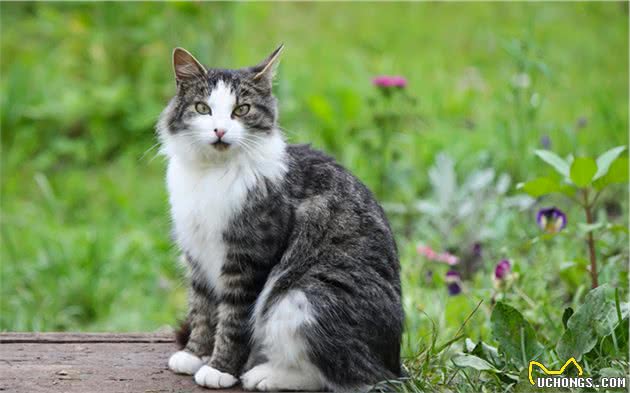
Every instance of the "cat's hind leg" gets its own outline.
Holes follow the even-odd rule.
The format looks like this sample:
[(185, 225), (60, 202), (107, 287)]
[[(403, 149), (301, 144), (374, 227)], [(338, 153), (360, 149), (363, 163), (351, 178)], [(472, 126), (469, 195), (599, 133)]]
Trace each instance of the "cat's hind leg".
[(306, 343), (301, 334), (301, 329), (313, 321), (310, 304), (304, 293), (298, 290), (289, 291), (265, 311), (266, 299), (273, 285), (268, 285), (267, 290), (263, 292), (259, 298), (254, 317), (254, 335), (267, 361), (254, 367), (243, 375), (241, 379), (244, 388), (248, 390), (270, 391), (289, 390), (303, 390), (310, 391), (325, 390), (326, 385), (320, 373), (308, 358)]
[(300, 274), (300, 281), (296, 283), (295, 274), (282, 274), (269, 280), (258, 299), (254, 311), (253, 329), (255, 344), (267, 361), (245, 373), (241, 378), (244, 388), (250, 390), (332, 390), (336, 392), (353, 392), (366, 391), (380, 381), (394, 379), (400, 376), (400, 340), (402, 328), (402, 313), (398, 288), (394, 285), (364, 277), (353, 271), (344, 269), (340, 262), (334, 269), (313, 269), (305, 274)]

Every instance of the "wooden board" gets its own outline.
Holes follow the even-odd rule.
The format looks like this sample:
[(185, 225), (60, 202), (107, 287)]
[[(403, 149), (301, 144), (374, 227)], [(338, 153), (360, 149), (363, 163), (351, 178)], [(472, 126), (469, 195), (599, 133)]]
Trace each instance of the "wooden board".
[[(171, 334), (123, 334), (95, 333), (83, 334), (53, 333), (0, 333), (0, 392), (70, 392), (74, 393), (101, 392), (134, 392), (141, 393), (182, 392), (213, 392), (196, 386), (191, 376), (176, 375), (167, 368), (168, 357), (177, 349)], [(213, 390), (217, 392), (236, 392), (240, 389), (232, 390)]]

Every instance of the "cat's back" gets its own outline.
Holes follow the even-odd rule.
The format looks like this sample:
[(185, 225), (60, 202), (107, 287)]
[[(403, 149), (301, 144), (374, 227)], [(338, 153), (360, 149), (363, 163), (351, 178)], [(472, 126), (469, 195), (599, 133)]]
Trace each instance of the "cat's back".
[(311, 225), (321, 232), (320, 243), (333, 250), (348, 252), (358, 256), (365, 264), (387, 265), (386, 271), (378, 270), (389, 280), (395, 280), (397, 285), (399, 265), (396, 246), (393, 234), (385, 213), (372, 193), (359, 179), (329, 156), (307, 145), (291, 145), (286, 149), (290, 160), (290, 168), (286, 180), (289, 194), (295, 209), (297, 221), (307, 226)]
[(306, 201), (307, 204), (315, 198), (319, 201), (327, 200), (328, 208), (340, 215), (345, 210), (364, 216), (369, 215), (376, 219), (386, 232), (391, 232), (383, 210), (370, 190), (355, 176), (330, 156), (316, 149), (312, 148), (310, 144), (287, 145), (287, 154), (289, 158), (289, 165), (290, 169), (286, 179), (290, 194), (298, 203)]
[[(299, 175), (305, 178), (316, 177), (324, 173), (336, 173), (339, 171), (344, 171), (342, 167), (338, 165), (334, 159), (321, 151), (312, 148), (310, 144), (295, 144), (287, 146), (287, 154), (290, 159), (290, 163), (292, 172), (299, 172)], [(293, 180), (297, 179), (289, 179)]]
[(303, 192), (303, 197), (308, 197), (314, 194), (325, 194), (333, 191), (339, 193), (351, 192), (365, 202), (369, 201), (376, 204), (375, 198), (365, 185), (348, 170), (338, 163), (335, 159), (321, 151), (312, 148), (310, 144), (287, 145), (287, 156), (288, 154), (291, 169), (287, 180), (295, 186), (299, 186)]

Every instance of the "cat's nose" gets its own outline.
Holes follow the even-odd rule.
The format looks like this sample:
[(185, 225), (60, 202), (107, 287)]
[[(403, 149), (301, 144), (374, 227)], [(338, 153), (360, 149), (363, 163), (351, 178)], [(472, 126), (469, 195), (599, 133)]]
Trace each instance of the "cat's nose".
[(222, 138), (225, 134), (227, 132), (223, 129), (219, 129), (215, 128), (214, 131), (218, 138)]

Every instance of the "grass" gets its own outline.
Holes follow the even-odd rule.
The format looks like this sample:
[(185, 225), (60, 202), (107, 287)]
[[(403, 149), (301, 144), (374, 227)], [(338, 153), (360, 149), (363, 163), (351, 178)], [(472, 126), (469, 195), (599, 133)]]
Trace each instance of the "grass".
[[(151, 331), (169, 326), (185, 312), (185, 286), (169, 236), (168, 206), (164, 183), (164, 159), (155, 156), (153, 124), (174, 89), (169, 58), (172, 46), (185, 46), (206, 64), (229, 67), (254, 64), (281, 42), (286, 43), (277, 83), (283, 129), (291, 142), (309, 142), (333, 155), (373, 189), (380, 189), (379, 169), (385, 170), (390, 185), (380, 192), (379, 199), (402, 210), (390, 210), (401, 256), (407, 324), (403, 347), (413, 378), (404, 388), (410, 391), (431, 390), (436, 384), (456, 391), (479, 391), (486, 374), (455, 368), (449, 359), (462, 347), (463, 337), (494, 343), (491, 331), (494, 265), (502, 258), (510, 258), (518, 277), (514, 286), (497, 296), (520, 310), (535, 328), (549, 358), (560, 363), (551, 347), (563, 330), (562, 309), (580, 306), (588, 289), (588, 275), (583, 271), (587, 253), (577, 224), (583, 217), (559, 198), (544, 199), (528, 210), (502, 209), (494, 220), (477, 224), (489, 234), (477, 272), (464, 282), (464, 295), (448, 297), (443, 278), (445, 267), (423, 259), (414, 251), (418, 242), (431, 242), (434, 247), (465, 253), (464, 240), (476, 221), (464, 229), (458, 227), (444, 240), (424, 216), (413, 212), (409, 206), (436, 193), (426, 173), (440, 151), (452, 156), (459, 181), (479, 169), (491, 168), (512, 178), (508, 195), (518, 195), (515, 184), (549, 172), (533, 153), (546, 135), (557, 154), (596, 155), (613, 146), (628, 144), (628, 6), (624, 3), (384, 3), (364, 4), (248, 3), (38, 4), (2, 3), (0, 85), (2, 130), (0, 330)], [(406, 91), (417, 100), (417, 121), (391, 133), (392, 152), (378, 151), (383, 130), (374, 124), (374, 102), (380, 96), (369, 80), (376, 74), (402, 74), (410, 81)], [(597, 241), (603, 268), (599, 280), (619, 288), (627, 299), (627, 232), (604, 233)], [(567, 210), (570, 226), (553, 240), (541, 236), (532, 217), (537, 206), (555, 204)], [(602, 201), (622, 208), (617, 219), (602, 207), (597, 213), (598, 220), (627, 227), (627, 187), (619, 186), (602, 195)], [(600, 353), (590, 369), (610, 367), (627, 371), (627, 353), (621, 350)], [(486, 384), (490, 390), (518, 389), (506, 381)], [(525, 89), (515, 87), (514, 80), (526, 74), (530, 83)], [(489, 199), (483, 209), (497, 206), (498, 199)]]

